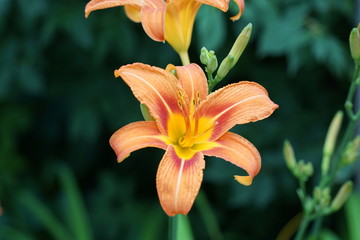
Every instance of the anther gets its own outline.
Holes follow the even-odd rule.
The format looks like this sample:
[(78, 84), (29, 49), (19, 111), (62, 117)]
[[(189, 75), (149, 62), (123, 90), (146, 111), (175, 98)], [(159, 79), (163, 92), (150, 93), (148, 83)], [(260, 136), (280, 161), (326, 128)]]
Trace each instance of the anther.
[(181, 99), (183, 99), (183, 95), (184, 96), (182, 92), (178, 91), (178, 94)]

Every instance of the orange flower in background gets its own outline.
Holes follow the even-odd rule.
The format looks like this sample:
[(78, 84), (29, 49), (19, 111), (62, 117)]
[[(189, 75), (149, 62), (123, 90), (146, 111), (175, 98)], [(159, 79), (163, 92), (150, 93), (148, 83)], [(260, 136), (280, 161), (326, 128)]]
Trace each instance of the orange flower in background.
[[(231, 0), (167, 0), (166, 2), (162, 0), (92, 0), (85, 6), (85, 15), (86, 17), (93, 11), (112, 7), (125, 6), (126, 15), (134, 22), (141, 22), (145, 31), (149, 37), (156, 41), (162, 41), (166, 40), (180, 55), (187, 53), (191, 40), (193, 26), (197, 12), (202, 4), (210, 5), (219, 9), (225, 12), (228, 10), (229, 2)], [(234, 21), (239, 19), (244, 10), (244, 0), (234, 0), (239, 7), (239, 11), (237, 15), (231, 18)]]
[[(234, 125), (257, 121), (269, 117), (278, 106), (269, 99), (267, 92), (261, 85), (253, 82), (240, 82), (226, 86), (208, 95), (208, 87), (205, 75), (201, 68), (195, 64), (179, 67), (169, 65), (166, 70), (139, 63), (123, 66), (114, 72), (116, 77), (120, 76), (129, 86), (138, 100), (147, 106), (151, 115), (156, 121), (141, 121), (128, 124), (114, 133), (110, 140), (110, 144), (117, 156), (118, 162), (122, 162), (133, 151), (147, 147), (156, 147), (166, 150), (158, 168), (156, 180), (158, 194), (162, 208), (170, 217), (179, 214), (187, 214), (191, 208), (199, 190), (203, 176), (203, 170), (205, 166), (204, 155), (222, 158), (242, 168), (247, 172), (249, 176), (235, 176), (236, 180), (245, 185), (250, 185), (252, 180), (259, 171), (261, 166), (261, 158), (257, 150), (249, 141), (234, 133), (228, 132)], [(176, 70), (175, 76), (169, 71)]]

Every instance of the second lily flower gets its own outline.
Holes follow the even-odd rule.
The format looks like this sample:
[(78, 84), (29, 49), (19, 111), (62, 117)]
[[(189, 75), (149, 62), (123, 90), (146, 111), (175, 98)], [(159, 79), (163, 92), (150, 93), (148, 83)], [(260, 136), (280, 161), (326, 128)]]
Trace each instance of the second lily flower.
[[(130, 19), (135, 22), (141, 22), (145, 31), (149, 37), (156, 41), (167, 41), (181, 57), (183, 59), (187, 56), (187, 52), (191, 41), (193, 26), (197, 12), (202, 4), (207, 4), (226, 12), (229, 6), (229, 0), (168, 0), (165, 2), (162, 0), (92, 0), (86, 5), (85, 12), (86, 17), (93, 11), (112, 7), (125, 6), (125, 12)], [(234, 21), (239, 19), (244, 10), (244, 0), (233, 0), (239, 7), (239, 13), (230, 19)]]

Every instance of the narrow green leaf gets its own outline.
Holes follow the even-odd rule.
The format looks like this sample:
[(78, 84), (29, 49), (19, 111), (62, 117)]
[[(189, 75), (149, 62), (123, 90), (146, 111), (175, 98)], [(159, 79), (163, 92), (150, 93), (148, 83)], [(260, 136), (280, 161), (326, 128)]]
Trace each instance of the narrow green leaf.
[(359, 226), (360, 220), (360, 195), (357, 193), (353, 193), (349, 198), (346, 204), (345, 205), (345, 213), (348, 229), (348, 239), (351, 240), (356, 240), (360, 239), (360, 230)]
[(196, 205), (198, 208), (207, 230), (209, 235), (209, 239), (215, 240), (219, 240), (223, 239), (220, 230), (215, 214), (210, 205), (208, 201), (206, 196), (203, 191), (199, 191), (198, 195), (196, 199)]
[(34, 216), (49, 232), (53, 237), (53, 239), (58, 240), (68, 240), (72, 239), (64, 227), (45, 205), (38, 200), (29, 192), (24, 192), (18, 196), (19, 202), (19, 203), (31, 212)]
[(65, 193), (67, 199), (68, 209), (66, 212), (68, 224), (73, 234), (77, 240), (88, 240), (92, 239), (89, 224), (87, 220), (87, 216), (84, 204), (79, 190), (77, 186), (73, 175), (67, 167), (61, 167), (59, 171), (59, 175), (60, 181)]
[(13, 239), (20, 240), (34, 240), (34, 238), (30, 235), (28, 233), (22, 232), (19, 230), (15, 228), (8, 226), (5, 225), (0, 227), (0, 235), (2, 240), (15, 240)]

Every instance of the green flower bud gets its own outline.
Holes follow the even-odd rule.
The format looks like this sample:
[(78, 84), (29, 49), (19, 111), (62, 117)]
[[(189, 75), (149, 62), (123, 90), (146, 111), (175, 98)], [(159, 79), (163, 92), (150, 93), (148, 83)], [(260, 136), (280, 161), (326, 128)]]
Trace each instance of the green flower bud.
[(353, 163), (358, 159), (360, 146), (360, 136), (357, 136), (357, 137), (347, 144), (347, 145), (341, 157), (340, 163), (342, 167)]
[(286, 140), (285, 139), (283, 146), (283, 153), (285, 160), (286, 164), (291, 171), (293, 172), (296, 166), (296, 160), (292, 145), (291, 145), (290, 141)]
[(325, 141), (323, 149), (323, 156), (321, 168), (322, 170), (322, 175), (324, 176), (328, 173), (330, 165), (330, 161), (334, 151), (335, 146), (339, 131), (340, 130), (343, 117), (343, 113), (342, 111), (338, 111), (335, 115), (330, 124)]
[(358, 64), (360, 63), (360, 36), (359, 29), (357, 28), (353, 28), (350, 34), (349, 40), (350, 48), (351, 55), (355, 62)]
[(200, 59), (201, 63), (205, 65), (207, 65), (209, 61), (209, 53), (208, 51), (204, 46), (201, 50)]
[(347, 181), (347, 182), (343, 184), (333, 200), (331, 204), (331, 207), (332, 211), (336, 211), (340, 209), (344, 204), (348, 198), (352, 191), (353, 185), (352, 181)]
[(218, 65), (217, 57), (214, 55), (209, 59), (206, 69), (206, 71), (212, 73), (217, 69)]
[(330, 193), (330, 189), (329, 187), (323, 188), (321, 188), (318, 186), (314, 188), (313, 193), (313, 197), (317, 205), (318, 209), (319, 210), (323, 210), (329, 206), (331, 199)]
[(247, 45), (251, 35), (252, 29), (252, 25), (250, 22), (242, 31), (236, 40), (229, 54), (230, 55), (234, 56), (234, 62), (232, 66), (230, 67), (233, 67), (236, 63), (242, 54), (244, 50)]
[(311, 162), (307, 162), (306, 164), (303, 160), (300, 160), (297, 164), (294, 170), (294, 176), (301, 180), (301, 181), (305, 182), (309, 179), (308, 178), (312, 176), (314, 171), (313, 170), (313, 166)]
[(227, 57), (221, 62), (217, 75), (218, 78), (223, 79), (234, 65), (235, 65), (238, 60), (243, 52), (250, 38), (251, 33), (252, 29), (252, 25), (250, 22), (242, 31), (239, 35), (229, 53)]
[(147, 121), (155, 121), (155, 120), (151, 115), (149, 112), (149, 110), (146, 105), (142, 104), (140, 104), (141, 114), (142, 112), (143, 118)]
[(232, 67), (234, 62), (234, 56), (230, 55), (228, 55), (221, 63), (219, 69), (218, 69), (216, 77), (222, 79), (226, 76)]

